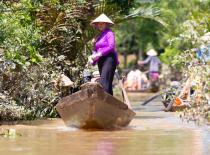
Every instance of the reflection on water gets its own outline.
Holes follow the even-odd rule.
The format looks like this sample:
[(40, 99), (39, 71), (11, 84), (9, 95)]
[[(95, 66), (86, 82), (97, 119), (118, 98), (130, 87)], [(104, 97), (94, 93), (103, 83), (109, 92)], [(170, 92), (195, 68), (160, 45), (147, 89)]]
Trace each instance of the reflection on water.
[(133, 106), (139, 108), (137, 115), (128, 127), (124, 129), (115, 131), (90, 131), (80, 130), (73, 128), (66, 127), (63, 123), (61, 119), (46, 120), (20, 123), (23, 125), (7, 126), (0, 126), (0, 129), (4, 130), (10, 128), (14, 128), (23, 136), (16, 138), (8, 138), (0, 137), (0, 155), (78, 155), (170, 155), (203, 155), (210, 154), (209, 145), (210, 147), (210, 132), (205, 128), (198, 127), (192, 124), (183, 123), (173, 115), (176, 115), (173, 113), (165, 113), (159, 110), (162, 108), (160, 102), (155, 102), (145, 107), (141, 107), (138, 102), (134, 102)]
[(94, 150), (92, 154), (95, 155), (112, 155), (113, 153), (114, 148), (112, 142), (109, 140), (104, 139), (104, 140), (99, 141), (96, 145), (96, 149)]

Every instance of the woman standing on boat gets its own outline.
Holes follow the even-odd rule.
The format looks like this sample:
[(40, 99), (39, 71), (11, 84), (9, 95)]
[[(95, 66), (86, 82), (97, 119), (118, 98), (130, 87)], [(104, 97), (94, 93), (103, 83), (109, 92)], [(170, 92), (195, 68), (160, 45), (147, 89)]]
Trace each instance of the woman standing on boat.
[(147, 59), (146, 59), (143, 61), (138, 61), (138, 64), (141, 65), (149, 64), (149, 78), (151, 79), (153, 76), (158, 77), (159, 75), (159, 70), (161, 63), (160, 59), (158, 58), (157, 53), (154, 49), (150, 49), (147, 53), (148, 56)]
[(100, 31), (100, 35), (99, 35), (95, 38), (93, 42), (94, 48), (92, 52), (91, 58), (89, 62), (93, 65), (98, 64), (98, 67), (100, 75), (100, 83), (105, 91), (110, 94), (113, 95), (112, 83), (116, 67), (119, 63), (116, 50), (115, 47), (115, 35), (111, 29), (109, 27), (114, 24), (105, 14), (101, 14), (101, 15), (91, 22), (91, 23), (94, 27)]

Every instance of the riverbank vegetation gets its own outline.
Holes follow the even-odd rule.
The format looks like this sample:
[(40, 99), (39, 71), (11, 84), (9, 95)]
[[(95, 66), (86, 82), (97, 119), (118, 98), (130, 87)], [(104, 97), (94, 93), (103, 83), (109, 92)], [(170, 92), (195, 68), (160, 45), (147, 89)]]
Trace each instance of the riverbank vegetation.
[(82, 71), (84, 70), (87, 60), (87, 58), (91, 51), (90, 40), (94, 37), (95, 33), (90, 25), (90, 21), (95, 17), (104, 12), (113, 18), (116, 23), (132, 18), (143, 17), (154, 18), (158, 15), (154, 13), (152, 8), (140, 10), (141, 5), (130, 1), (95, 1), (89, 0), (77, 1), (67, 0), (65, 1), (61, 0), (45, 1), (20, 0), (16, 1), (0, 1), (0, 45), (1, 49), (0, 58), (0, 83), (1, 87), (0, 98), (0, 120), (8, 120), (31, 119), (46, 117), (56, 117), (57, 114), (54, 108), (60, 97), (64, 96), (63, 88), (57, 85), (57, 81), (63, 73), (70, 78), (74, 83), (73, 89), (72, 87), (68, 93), (76, 91), (79, 87), (82, 81)]
[[(176, 1), (160, 1), (154, 4), (156, 8), (160, 8), (161, 13), (160, 18), (166, 22), (166, 26), (153, 21), (152, 20), (138, 19), (134, 21), (125, 22), (120, 24), (119, 37), (124, 39), (119, 44), (119, 48), (124, 57), (124, 67), (128, 67), (135, 68), (138, 59), (143, 59), (146, 57), (145, 52), (154, 47), (158, 52), (163, 63), (168, 65), (168, 70), (163, 70), (162, 74), (165, 76), (164, 81), (172, 80), (173, 81), (180, 81), (182, 86), (181, 89), (186, 88), (186, 82), (189, 83), (187, 87), (190, 87), (191, 91), (194, 91), (189, 100), (191, 108), (184, 110), (180, 117), (198, 122), (204, 119), (209, 119), (210, 115), (209, 100), (210, 91), (209, 93), (210, 84), (209, 82), (210, 66), (209, 62), (210, 48), (209, 50), (210, 42), (210, 16), (209, 9), (210, 3), (207, 1), (198, 1), (194, 0), (189, 3), (186, 1)], [(127, 63), (126, 59), (129, 54), (134, 54), (137, 58), (132, 62)], [(133, 29), (127, 29), (127, 27), (133, 27)]]
[[(202, 45), (209, 46), (209, 42), (202, 40), (202, 36), (210, 31), (209, 22), (210, 16), (209, 9), (210, 3), (207, 1), (200, 1), (194, 0), (190, 3), (187, 1), (153, 1), (117, 0), (104, 0), (100, 1), (90, 0), (48, 0), (44, 1), (40, 0), (16, 0), (12, 1), (0, 1), (0, 79), (0, 120), (13, 120), (32, 119), (46, 117), (57, 117), (57, 113), (54, 107), (62, 96), (77, 91), (82, 83), (82, 73), (86, 65), (88, 55), (91, 53), (91, 40), (97, 32), (90, 26), (90, 21), (103, 12), (107, 14), (117, 24), (113, 27), (117, 36), (118, 52), (124, 56), (124, 63), (121, 63), (121, 67), (132, 67), (136, 65), (136, 61), (127, 64), (126, 59), (129, 54), (135, 54), (136, 60), (145, 58), (145, 52), (152, 47), (159, 51), (161, 60), (172, 69), (180, 72), (184, 80), (188, 77), (198, 76), (197, 85), (198, 96), (202, 96), (201, 103), (202, 107), (207, 104), (206, 98), (209, 94), (209, 62), (204, 63), (195, 56), (194, 48), (198, 48)], [(66, 91), (66, 88), (61, 87), (58, 82), (62, 74), (68, 76), (74, 83), (73, 87)]]

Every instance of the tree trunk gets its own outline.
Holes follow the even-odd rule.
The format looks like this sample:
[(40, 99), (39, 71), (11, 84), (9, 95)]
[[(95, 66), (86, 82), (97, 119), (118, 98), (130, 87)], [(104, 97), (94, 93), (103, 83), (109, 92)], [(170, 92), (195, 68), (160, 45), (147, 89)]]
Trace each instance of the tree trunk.
[(141, 47), (138, 52), (138, 60), (143, 60), (143, 55), (142, 54), (143, 52), (141, 51), (143, 51)]
[(128, 53), (124, 52), (124, 68), (127, 68), (127, 54)]

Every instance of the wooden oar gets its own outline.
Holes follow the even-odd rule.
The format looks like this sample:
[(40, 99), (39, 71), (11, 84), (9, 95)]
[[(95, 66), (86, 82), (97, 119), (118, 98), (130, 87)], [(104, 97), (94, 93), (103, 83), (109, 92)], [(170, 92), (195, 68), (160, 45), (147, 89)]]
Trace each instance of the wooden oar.
[(120, 87), (122, 91), (123, 98), (126, 105), (131, 109), (132, 109), (131, 105), (126, 92), (124, 88), (122, 80), (119, 75), (118, 70), (116, 70), (115, 74), (118, 80)]
[(145, 105), (149, 103), (150, 102), (163, 94), (164, 93), (158, 93), (154, 95), (149, 98), (140, 105)]

